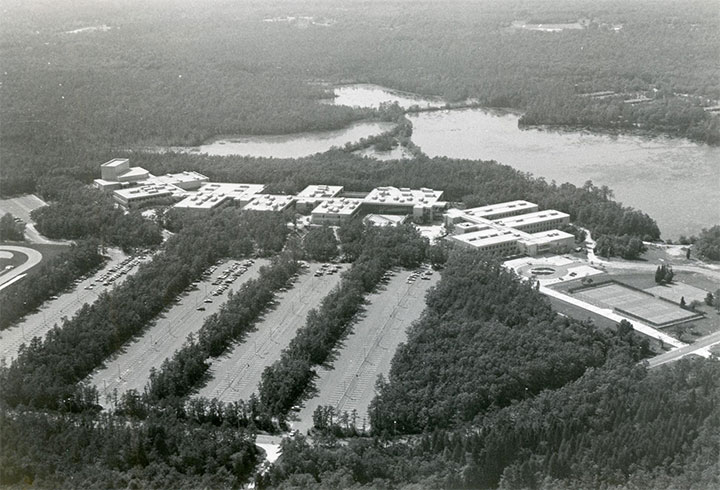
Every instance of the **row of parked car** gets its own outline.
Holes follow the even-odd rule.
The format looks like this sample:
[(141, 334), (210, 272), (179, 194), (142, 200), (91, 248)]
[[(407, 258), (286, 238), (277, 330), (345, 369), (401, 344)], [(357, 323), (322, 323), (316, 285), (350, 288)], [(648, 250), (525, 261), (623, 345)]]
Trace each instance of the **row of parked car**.
[(336, 265), (337, 264), (323, 263), (319, 268), (314, 274), (315, 277), (319, 277), (326, 274), (331, 275), (336, 273), (340, 270), (340, 266)]
[[(128, 257), (119, 264), (109, 269), (108, 271), (92, 281), (93, 282), (84, 288), (90, 290), (94, 288), (96, 284), (101, 284), (105, 286), (109, 286), (116, 280), (130, 272), (133, 268), (143, 260), (147, 258), (147, 255), (139, 255), (141, 256)], [(77, 284), (82, 278), (76, 282)]]
[[(236, 261), (223, 271), (212, 283), (212, 285), (219, 286), (210, 293), (214, 296), (218, 296), (224, 293), (236, 279), (246, 272), (254, 263), (254, 259), (248, 259), (241, 262), (240, 261)], [(220, 265), (215, 265), (210, 268), (201, 276), (206, 279), (213, 273), (214, 273)], [(208, 304), (214, 301), (210, 298), (205, 298), (204, 303)], [(196, 309), (199, 311), (204, 311), (205, 307), (201, 306)], [(196, 287), (200, 282), (194, 282), (191, 287)]]
[(419, 278), (423, 280), (430, 280), (433, 273), (433, 271), (430, 265), (424, 264), (421, 268), (417, 269), (410, 274), (406, 282), (409, 284), (415, 282)]

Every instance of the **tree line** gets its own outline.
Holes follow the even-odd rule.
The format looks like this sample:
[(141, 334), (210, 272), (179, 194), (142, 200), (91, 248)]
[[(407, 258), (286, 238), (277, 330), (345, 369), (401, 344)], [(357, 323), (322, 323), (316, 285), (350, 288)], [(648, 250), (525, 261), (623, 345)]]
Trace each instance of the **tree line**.
[[(0, 369), (0, 402), (5, 406), (14, 407), (19, 405), (75, 411), (94, 408), (98, 394), (95, 389), (77, 384), (134, 336), (140, 334), (152, 319), (164, 309), (211, 265), (223, 257), (244, 257), (253, 252), (258, 236), (264, 240), (271, 230), (279, 231), (272, 222), (283, 218), (268, 216), (265, 221), (233, 209), (228, 209), (200, 217), (190, 217), (182, 230), (167, 241), (163, 249), (148, 263), (142, 264), (137, 272), (111, 291), (103, 293), (94, 304), (83, 306), (75, 316), (49, 332), (45, 340), (35, 338), (21, 349), (18, 356), (9, 367)], [(287, 228), (282, 226), (282, 236), (286, 236)], [(284, 238), (275, 244), (281, 248)]]
[(234, 342), (242, 342), (242, 339), (254, 325), (259, 316), (268, 306), (278, 289), (286, 285), (290, 279), (299, 269), (299, 264), (291, 256), (281, 256), (273, 260), (272, 266), (261, 268), (260, 277), (245, 282), (239, 291), (231, 293), (219, 312), (208, 317), (196, 336), (190, 336), (183, 347), (162, 363), (160, 369), (152, 371), (144, 395), (146, 402), (155, 405), (165, 400), (173, 401), (184, 398), (204, 380), (210, 366), (209, 359), (218, 357), (228, 350)]
[(49, 298), (65, 290), (78, 278), (99, 268), (106, 260), (99, 252), (99, 248), (97, 242), (90, 240), (83, 240), (71, 245), (69, 249), (49, 260), (43, 262), (23, 280), (0, 293), (0, 330), (7, 328), (38, 307)]
[(481, 419), (487, 411), (501, 407), (532, 397), (544, 390), (559, 388), (581, 376), (588, 368), (601, 366), (620, 350), (636, 361), (649, 354), (647, 341), (641, 342), (631, 335), (619, 336), (610, 332), (598, 330), (594, 325), (557, 315), (531, 282), (523, 282), (499, 263), (471, 251), (457, 251), (449, 258), (438, 285), (428, 294), (424, 316), (408, 331), (408, 339), (395, 353), (388, 379), (377, 382), (377, 396), (369, 407), (370, 423), (374, 434), (417, 433), (460, 426)]
[(508, 407), (494, 410), (475, 423), (448, 430), (431, 430), (416, 436), (393, 438), (352, 438), (340, 441), (329, 435), (315, 437), (313, 441), (301, 436), (283, 441), (281, 458), (258, 482), (261, 488), (307, 488), (392, 487), (414, 485), (423, 488), (531, 488), (554, 489), (591, 488), (714, 488), (720, 484), (720, 439), (717, 432), (720, 415), (718, 407), (720, 364), (700, 359), (679, 361), (649, 372), (642, 366), (616, 358), (600, 367), (588, 370), (579, 378), (558, 389), (548, 390)]
[(0, 486), (30, 486), (41, 488), (71, 489), (84, 488), (236, 488), (247, 480), (259, 460), (259, 452), (254, 443), (254, 434), (231, 425), (217, 426), (179, 419), (171, 414), (153, 415), (141, 422), (127, 417), (108, 414), (71, 414), (55, 412), (7, 411), (3, 409), (0, 413)]
[[(270, 415), (283, 417), (290, 409), (305, 394), (315, 375), (314, 368), (326, 362), (339, 341), (348, 334), (352, 326), (352, 322), (364, 303), (365, 295), (375, 288), (389, 268), (396, 266), (415, 267), (424, 260), (427, 243), (412, 226), (381, 228), (368, 227), (363, 234), (359, 247), (362, 251), (348, 271), (344, 273), (340, 284), (325, 297), (317, 309), (310, 310), (305, 323), (283, 352), (280, 359), (264, 370), (259, 388), (259, 399)], [(347, 245), (351, 245), (353, 234), (341, 233), (341, 240)], [(348, 228), (356, 226), (351, 224)]]

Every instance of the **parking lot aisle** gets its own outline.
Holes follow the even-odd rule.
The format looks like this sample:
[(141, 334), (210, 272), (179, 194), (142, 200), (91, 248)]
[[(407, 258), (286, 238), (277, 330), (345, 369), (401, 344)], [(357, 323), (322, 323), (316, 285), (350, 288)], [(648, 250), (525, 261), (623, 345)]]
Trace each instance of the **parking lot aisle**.
[[(86, 303), (91, 304), (97, 299), (101, 292), (124, 281), (126, 277), (136, 271), (139, 263), (150, 259), (129, 258), (121, 250), (112, 248), (105, 252), (111, 258), (99, 271), (87, 278), (79, 281), (68, 291), (46, 301), (39, 310), (25, 317), (19, 324), (0, 332), (0, 359), (4, 359), (8, 363), (17, 356), (18, 349), (22, 343), (29, 343), (33, 337), (43, 338), (55, 325), (62, 326), (62, 318), (72, 318)], [(119, 275), (116, 279), (106, 285), (100, 277), (109, 278), (111, 274)]]
[(172, 356), (184, 343), (188, 335), (199, 330), (208, 316), (218, 311), (227, 298), (231, 289), (237, 290), (245, 281), (258, 276), (260, 267), (267, 264), (267, 260), (258, 260), (246, 267), (241, 265), (244, 261), (226, 261), (209, 269), (205, 278), (198, 282), (177, 299), (174, 305), (156, 318), (155, 323), (146, 330), (142, 336), (128, 343), (123, 352), (106, 362), (105, 366), (92, 374), (89, 379), (90, 383), (97, 387), (100, 394), (99, 403), (105, 407), (112, 407), (115, 395), (119, 397), (128, 390), (134, 389), (141, 393), (148, 380), (152, 367), (159, 369), (164, 360)]
[(305, 403), (291, 424), (292, 429), (305, 433), (312, 425), (312, 414), (318, 406), (333, 406), (339, 414), (346, 410), (350, 416), (354, 409), (357, 413), (357, 426), (368, 425), (368, 407), (375, 394), (375, 383), (378, 375), (388, 376), (392, 359), (399, 344), (407, 339), (407, 328), (420, 317), (425, 306), (425, 294), (439, 279), (439, 273), (435, 272), (423, 279), (408, 280), (411, 272), (403, 271), (395, 274), (384, 287), (369, 296), (366, 310), (345, 341), (331, 369), (319, 368), (316, 383), (318, 395)]
[[(319, 266), (313, 263), (309, 269), (304, 269), (296, 283), (287, 291), (277, 294), (276, 308), (268, 312), (252, 332), (228, 354), (214, 360), (210, 369), (212, 377), (205, 387), (196, 396), (211, 398), (217, 398), (225, 402), (249, 399), (257, 390), (263, 370), (280, 358), (281, 351), (287, 347), (299, 328), (304, 326), (308, 311), (318, 306), (322, 300), (340, 281), (340, 271), (332, 274), (318, 273)], [(342, 271), (346, 266), (339, 266)]]

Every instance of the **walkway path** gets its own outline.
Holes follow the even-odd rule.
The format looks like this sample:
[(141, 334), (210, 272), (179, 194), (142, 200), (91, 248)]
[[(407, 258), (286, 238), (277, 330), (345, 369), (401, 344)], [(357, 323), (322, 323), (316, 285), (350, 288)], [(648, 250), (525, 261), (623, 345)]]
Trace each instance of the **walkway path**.
[(698, 355), (706, 358), (710, 356), (710, 348), (715, 345), (720, 344), (720, 331), (701, 338), (692, 344), (664, 353), (648, 360), (649, 368), (657, 367), (666, 363), (675, 361), (690, 354)]

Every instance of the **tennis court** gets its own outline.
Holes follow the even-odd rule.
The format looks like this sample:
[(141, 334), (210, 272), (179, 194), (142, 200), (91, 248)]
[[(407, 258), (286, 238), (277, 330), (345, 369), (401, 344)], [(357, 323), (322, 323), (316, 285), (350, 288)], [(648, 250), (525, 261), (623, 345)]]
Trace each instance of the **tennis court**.
[(601, 284), (597, 287), (576, 291), (575, 296), (597, 306), (606, 307), (619, 310), (620, 313), (628, 313), (633, 316), (646, 320), (655, 325), (664, 325), (674, 323), (695, 317), (696, 313), (681, 308), (677, 305), (657, 298), (653, 296), (627, 287), (617, 283)]

